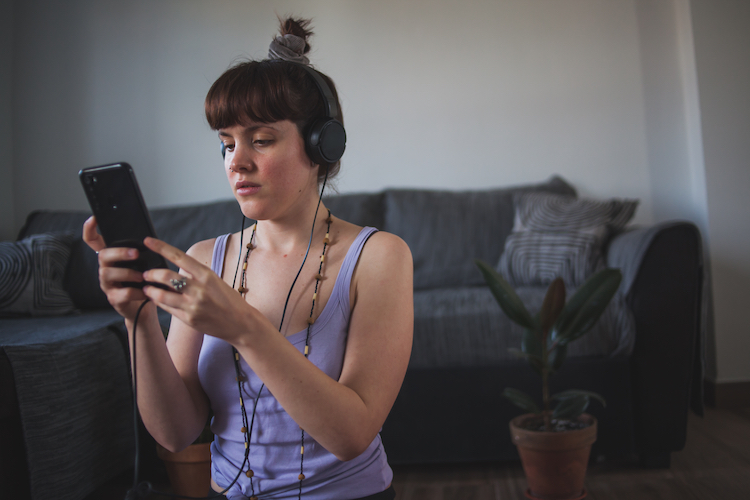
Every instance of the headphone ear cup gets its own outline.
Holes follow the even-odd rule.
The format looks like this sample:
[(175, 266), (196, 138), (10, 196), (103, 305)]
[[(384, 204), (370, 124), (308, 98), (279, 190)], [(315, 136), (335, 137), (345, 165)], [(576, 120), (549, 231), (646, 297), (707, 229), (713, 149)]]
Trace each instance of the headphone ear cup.
[(310, 128), (306, 141), (306, 147), (308, 155), (313, 162), (317, 164), (331, 164), (339, 161), (345, 151), (346, 143), (346, 134), (343, 125), (337, 119), (326, 118), (314, 122)]

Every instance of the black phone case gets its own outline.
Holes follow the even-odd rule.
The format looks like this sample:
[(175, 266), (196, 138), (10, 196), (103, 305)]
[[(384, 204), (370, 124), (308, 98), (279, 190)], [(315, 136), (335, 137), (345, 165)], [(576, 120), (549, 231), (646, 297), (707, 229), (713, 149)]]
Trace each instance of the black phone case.
[[(165, 258), (143, 246), (143, 240), (147, 237), (156, 237), (156, 233), (132, 168), (128, 163), (118, 163), (82, 169), (79, 173), (79, 177), (103, 238), (108, 247), (129, 247), (138, 249), (140, 257), (134, 261), (121, 262), (121, 266), (137, 270), (141, 272), (155, 268), (168, 268)], [(144, 282), (136, 283), (126, 282), (124, 286), (142, 287)]]

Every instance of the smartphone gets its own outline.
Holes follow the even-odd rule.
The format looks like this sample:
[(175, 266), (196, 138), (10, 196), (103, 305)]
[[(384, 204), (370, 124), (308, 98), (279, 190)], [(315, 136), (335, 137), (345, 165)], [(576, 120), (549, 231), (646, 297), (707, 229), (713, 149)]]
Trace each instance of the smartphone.
[[(163, 257), (145, 247), (142, 241), (147, 237), (156, 237), (156, 233), (132, 168), (128, 163), (118, 163), (87, 168), (79, 170), (79, 177), (100, 231), (107, 247), (129, 247), (139, 249), (139, 258), (134, 261), (124, 261), (117, 266), (134, 269), (141, 272), (155, 268), (168, 268), (167, 263)], [(143, 287), (144, 282), (125, 282), (123, 286)]]

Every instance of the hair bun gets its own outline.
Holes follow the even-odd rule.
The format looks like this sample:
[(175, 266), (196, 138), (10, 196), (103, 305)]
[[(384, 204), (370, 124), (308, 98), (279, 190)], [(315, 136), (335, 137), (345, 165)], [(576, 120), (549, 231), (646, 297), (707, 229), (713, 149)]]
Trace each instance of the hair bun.
[(269, 47), (268, 58), (284, 60), (309, 65), (309, 60), (306, 56), (310, 49), (307, 39), (314, 34), (309, 28), (310, 20), (298, 19), (289, 17), (285, 19), (279, 19), (280, 23), (280, 35), (274, 38)]

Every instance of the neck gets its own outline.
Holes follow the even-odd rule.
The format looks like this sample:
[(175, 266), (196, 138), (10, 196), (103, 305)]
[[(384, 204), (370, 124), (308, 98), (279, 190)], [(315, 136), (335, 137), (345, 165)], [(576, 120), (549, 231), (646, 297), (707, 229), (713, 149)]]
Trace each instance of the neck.
[(322, 238), (326, 231), (326, 219), (329, 213), (322, 201), (318, 209), (318, 200), (316, 199), (314, 204), (310, 204), (305, 210), (295, 216), (287, 217), (282, 220), (262, 220), (257, 222), (256, 244), (259, 249), (265, 249), (280, 254), (290, 254), (305, 249), (310, 241), (311, 231), (315, 220), (313, 239), (313, 243)]

